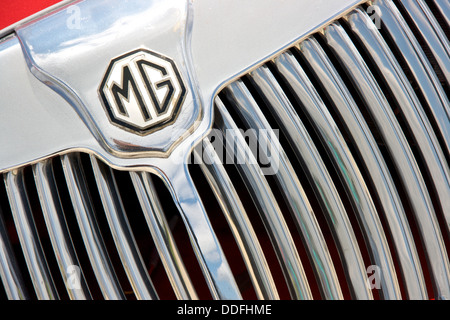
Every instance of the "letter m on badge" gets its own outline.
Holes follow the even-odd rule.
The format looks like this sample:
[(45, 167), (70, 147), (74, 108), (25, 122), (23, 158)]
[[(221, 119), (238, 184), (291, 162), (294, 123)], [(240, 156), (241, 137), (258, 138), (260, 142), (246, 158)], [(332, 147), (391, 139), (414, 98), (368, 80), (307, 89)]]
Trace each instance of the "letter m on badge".
[(99, 89), (99, 93), (108, 117), (111, 123), (125, 130), (141, 135), (146, 135), (169, 125), (175, 121), (186, 94), (186, 88), (179, 72), (173, 60), (158, 53), (143, 49), (138, 49), (115, 58), (110, 62)]

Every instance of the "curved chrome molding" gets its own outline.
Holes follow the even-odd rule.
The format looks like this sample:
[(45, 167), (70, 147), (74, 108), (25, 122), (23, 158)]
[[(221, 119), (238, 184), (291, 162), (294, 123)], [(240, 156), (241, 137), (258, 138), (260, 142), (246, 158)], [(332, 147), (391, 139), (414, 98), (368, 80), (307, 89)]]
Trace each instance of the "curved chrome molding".
[(24, 249), (23, 252), (35, 291), (38, 298), (44, 300), (54, 300), (59, 298), (48, 267), (47, 263), (37, 232), (24, 183), (23, 170), (16, 170), (5, 175), (4, 179), (10, 203), (14, 221), (21, 245)]
[(58, 266), (69, 296), (71, 299), (82, 300), (92, 299), (82, 271), (77, 279), (79, 282), (79, 288), (71, 288), (69, 279), (70, 275), (70, 268), (74, 266), (81, 266), (75, 253), (64, 215), (64, 211), (59, 196), (50, 160), (46, 160), (38, 163), (32, 167), (36, 183), (37, 192), (39, 197), (44, 218), (50, 238), (55, 254)]
[(8, 233), (4, 223), (2, 213), (0, 209), (0, 277), (6, 292), (7, 298), (11, 300), (24, 300), (29, 299), (29, 296), (19, 270), (17, 262), (12, 249), (11, 244), (7, 235)]
[(194, 154), (220, 205), (240, 250), (255, 289), (258, 299), (269, 299), (271, 300), (280, 299), (270, 270), (264, 254), (254, 230), (237, 192), (210, 141), (205, 138), (202, 143), (204, 147), (204, 151), (201, 155), (196, 148)]
[[(34, 23), (19, 27), (16, 32), (22, 47), (28, 67), (35, 77), (47, 85), (65, 99), (76, 111), (101, 146), (109, 152), (120, 157), (165, 157), (190, 132), (194, 122), (201, 117), (202, 110), (195, 84), (195, 71), (191, 69), (185, 41), (189, 41), (188, 4), (185, 0), (172, 0), (163, 4), (158, 1), (135, 1), (131, 7), (127, 2), (117, 1), (79, 1), (73, 4), (79, 12), (89, 16), (78, 29), (70, 29), (67, 24), (67, 10), (63, 9)], [(142, 84), (135, 67), (139, 62), (158, 63), (155, 58), (167, 64), (172, 63), (170, 75), (177, 74), (178, 79), (164, 77), (169, 81), (186, 82), (181, 100), (177, 103), (176, 122), (145, 135), (139, 130), (123, 130), (125, 124), (133, 125), (139, 117), (130, 112), (138, 108), (130, 108), (121, 111), (120, 127), (116, 126), (118, 120), (112, 121), (115, 107), (103, 93), (113, 91), (104, 89), (109, 78), (120, 91), (115, 92), (126, 105), (132, 105), (132, 99), (138, 99), (142, 110), (150, 113), (151, 121), (158, 121), (154, 110), (155, 106), (151, 105), (149, 94), (144, 94), (144, 88), (158, 95), (168, 91), (167, 87), (158, 88), (149, 83)], [(120, 60), (131, 54), (136, 57), (122, 66)], [(142, 67), (141, 76), (147, 80), (150, 68)], [(161, 65), (156, 66), (160, 72), (168, 70)], [(125, 66), (130, 74), (119, 74)], [(94, 12), (103, 12), (98, 16), (92, 16)], [(48, 38), (49, 33), (58, 35)], [(150, 31), (149, 20), (153, 26)], [(173, 90), (179, 85), (172, 85)], [(147, 60), (152, 56), (155, 60)]]
[(421, 173), (406, 139), (384, 95), (364, 61), (342, 26), (334, 23), (325, 29), (324, 36), (327, 43), (334, 51), (336, 55), (349, 72), (353, 84), (365, 102), (371, 114), (375, 120), (392, 157), (410, 201), (412, 205), (412, 209), (418, 222), (420, 231), (426, 250), (437, 292), (437, 296), (445, 298), (450, 296), (450, 273), (448, 257), (435, 213)]
[(165, 217), (153, 183), (150, 174), (145, 172), (135, 173), (137, 172), (129, 172), (142, 208), (146, 220), (162, 262), (164, 266), (175, 293), (178, 299), (198, 299), (196, 292), (183, 263), (179, 252), (175, 242), (168, 222)]
[(342, 79), (317, 41), (312, 37), (300, 43), (299, 51), (317, 76), (323, 84), (326, 91), (330, 95), (333, 107), (337, 109), (359, 150), (359, 154), (364, 161), (374, 185), (389, 226), (395, 244), (395, 248), (400, 264), (408, 297), (412, 299), (427, 299), (427, 294), (421, 266), (416, 248), (401, 201), (387, 166), (373, 136), (361, 113)]
[(242, 298), (227, 260), (215, 233), (212, 227), (202, 202), (186, 166), (174, 166), (171, 171), (161, 172), (156, 172), (160, 177), (167, 175), (163, 179), (172, 195), (175, 203), (177, 204), (186, 227), (190, 240), (198, 261), (203, 272), (206, 282), (210, 289), (211, 294), (214, 299), (222, 299), (233, 300)]
[[(15, 27), (18, 37), (13, 35), (0, 43), (0, 66), (5, 72), (1, 80), (1, 104), (7, 106), (7, 114), (0, 118), (0, 126), (12, 134), (13, 139), (4, 140), (0, 138), (0, 147), (15, 151), (0, 160), (0, 172), (56, 154), (61, 154), (70, 149), (84, 149), (102, 158), (115, 167), (156, 167), (162, 170), (174, 161), (146, 158), (129, 158), (141, 155), (133, 152), (142, 147), (133, 143), (127, 147), (121, 131), (118, 140), (110, 144), (122, 144), (123, 152), (119, 158), (111, 153), (93, 132), (97, 131), (88, 120), (91, 109), (102, 109), (93, 89), (98, 87), (107, 64), (114, 57), (142, 45), (172, 57), (184, 71), (192, 95), (184, 104), (185, 116), (180, 116), (184, 124), (200, 119), (197, 129), (193, 132), (179, 122), (165, 130), (166, 147), (153, 134), (150, 144), (157, 148), (165, 148), (181, 137), (186, 139), (176, 147), (188, 153), (193, 145), (200, 141), (211, 127), (213, 99), (217, 92), (228, 82), (278, 53), (329, 21), (346, 13), (363, 0), (336, 0), (331, 3), (326, 0), (315, 0), (313, 5), (293, 0), (280, 7), (276, 1), (262, 0), (217, 2), (199, 1), (136, 1), (136, 6), (108, 14), (103, 9), (93, 10), (102, 5), (103, 1), (84, 0), (68, 3), (56, 11)], [(70, 4), (80, 8), (81, 29), (70, 29), (66, 23)], [(154, 31), (155, 24), (169, 8), (171, 20), (165, 20), (159, 24), (159, 32)], [(269, 22), (276, 26), (268, 33), (260, 33)], [(164, 33), (171, 21), (175, 26), (175, 32)], [(154, 12), (144, 18), (139, 11), (148, 12), (151, 7)], [(105, 117), (97, 119), (101, 125), (109, 126)], [(74, 103), (78, 113), (61, 96)], [(306, 18), (299, 20), (296, 12), (302, 12)], [(103, 8), (115, 8), (109, 0)], [(28, 116), (20, 121), (16, 120), (17, 114)], [(60, 93), (56, 95), (46, 85), (50, 85)], [(100, 56), (92, 57), (94, 47)], [(28, 67), (44, 84), (30, 74)], [(315, 7), (320, 5), (324, 10), (316, 11)], [(15, 65), (17, 69), (12, 72), (10, 65)], [(124, 132), (133, 142), (137, 140)], [(148, 41), (158, 39), (155, 45)], [(260, 17), (270, 17), (270, 22)], [(118, 9), (124, 5), (118, 1)], [(203, 106), (201, 119), (199, 108)], [(24, 54), (29, 64), (25, 65)], [(38, 133), (32, 128), (41, 128)], [(123, 38), (120, 42), (115, 35)], [(57, 36), (48, 37), (50, 33)]]
[(285, 53), (276, 59), (275, 63), (280, 73), (287, 81), (313, 123), (325, 146), (334, 161), (334, 165), (339, 173), (344, 186), (361, 225), (374, 263), (382, 269), (382, 292), (386, 299), (399, 299), (401, 295), (392, 259), (385, 235), (375, 207), (364, 180), (342, 135), (327, 109), (300, 65), (291, 53)]
[(394, 3), (390, 0), (377, 0), (373, 3), (382, 10), (383, 14), (381, 18), (385, 28), (392, 38), (398, 48), (400, 54), (401, 54), (411, 70), (415, 70), (412, 74), (416, 81), (425, 99), (428, 106), (423, 106), (430, 109), (437, 124), (440, 135), (443, 137), (447, 153), (450, 153), (450, 128), (449, 124), (450, 118), (450, 102), (435, 73), (433, 72), (432, 67), (426, 56), (412, 32), (402, 17)]
[(118, 253), (123, 265), (128, 278), (135, 294), (138, 299), (158, 299), (158, 297), (141, 256), (138, 250), (136, 242), (132, 233), (130, 227), (119, 193), (116, 181), (111, 169), (91, 155), (90, 157), (95, 177), (104, 209)]
[(365, 46), (368, 52), (375, 62), (377, 68), (382, 71), (382, 76), (391, 89), (394, 96), (407, 122), (416, 141), (417, 146), (421, 153), (436, 190), (441, 208), (444, 213), (448, 229), (450, 230), (450, 212), (445, 208), (450, 208), (450, 170), (442, 150), (431, 125), (428, 120), (424, 111), (414, 91), (404, 73), (399, 65), (396, 61), (393, 54), (373, 24), (371, 20), (362, 10), (358, 9), (348, 15), (347, 19), (350, 25), (351, 29)]
[(305, 171), (309, 174), (308, 178), (319, 200), (337, 244), (352, 296), (357, 299), (365, 300), (374, 298), (366, 285), (364, 265), (360, 250), (342, 201), (326, 167), (309, 134), (280, 86), (268, 68), (263, 67), (254, 71), (250, 75), (263, 95), (270, 103), (276, 119), (281, 129), (290, 140), (291, 145)]
[(235, 135), (234, 148), (234, 155), (243, 157), (244, 163), (236, 165), (250, 193), (259, 212), (268, 234), (271, 239), (285, 277), (288, 288), (293, 299), (307, 300), (312, 299), (312, 294), (299, 256), (290, 232), (288, 227), (275, 198), (269, 186), (267, 181), (247, 145), (237, 126), (218, 96), (216, 99), (216, 106), (218, 113), (216, 120), (220, 129), (224, 132), (233, 132)]
[(124, 300), (125, 296), (121, 288), (105, 246), (104, 242), (95, 217), (95, 213), (80, 160), (79, 154), (75, 153), (61, 156), (61, 160), (64, 173), (75, 214), (92, 268), (100, 288), (105, 299), (110, 300)]
[[(268, 137), (260, 137), (260, 143), (270, 146), (275, 150), (265, 150), (269, 148), (260, 148), (260, 151), (266, 159), (276, 159), (277, 163), (275, 177), (278, 182), (296, 223), (296, 227), (302, 234), (304, 243), (309, 251), (309, 256), (315, 268), (315, 273), (321, 285), (321, 291), (324, 298), (332, 300), (337, 299), (343, 299), (343, 297), (334, 266), (322, 233), (317, 222), (312, 209), (293, 167), (290, 162), (283, 149), (279, 144)], [(229, 97), (235, 105), (236, 111), (247, 124), (249, 128), (256, 130), (265, 130), (272, 133), (272, 129), (246, 87), (242, 81), (238, 80), (228, 86), (225, 90)], [(256, 69), (255, 73), (259, 73)]]
[[(443, 73), (443, 75), (446, 79), (448, 86), (450, 83), (450, 67), (449, 63), (450, 51), (450, 44), (444, 32), (432, 14), (424, 0), (404, 0), (399, 3), (406, 8), (412, 20), (423, 36), (423, 38), (426, 42)], [(440, 5), (450, 7), (450, 3), (443, 1), (441, 5), (439, 1), (435, 1), (436, 5)]]

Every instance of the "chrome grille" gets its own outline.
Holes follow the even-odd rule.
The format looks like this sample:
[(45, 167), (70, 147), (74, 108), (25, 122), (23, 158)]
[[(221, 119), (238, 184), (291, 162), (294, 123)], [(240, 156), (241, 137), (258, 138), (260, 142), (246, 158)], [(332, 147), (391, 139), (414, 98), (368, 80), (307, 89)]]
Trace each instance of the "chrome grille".
[[(280, 130), (281, 143), (271, 140), (258, 142), (272, 145), (262, 157), (269, 160), (274, 152), (279, 162), (274, 175), (267, 175), (252, 161), (229, 165), (222, 165), (210, 138), (194, 151), (190, 172), (205, 205), (217, 238), (223, 248), (243, 297), (263, 299), (344, 299), (402, 299), (450, 298), (450, 275), (448, 255), (450, 221), (449, 152), (449, 57), (447, 14), (449, 8), (442, 2), (425, 2), (421, 0), (383, 1), (365, 4), (230, 84), (216, 97), (214, 127), (225, 133), (228, 129), (236, 132), (235, 154), (252, 154), (246, 141), (237, 129)], [(189, 224), (178, 215), (172, 197), (159, 199), (168, 192), (156, 176), (145, 172), (118, 172), (91, 155), (70, 153), (2, 174), (4, 185), (0, 189), (0, 273), (6, 297), (10, 299), (92, 299), (216, 298), (216, 294), (207, 292), (210, 281), (202, 255), (191, 241)], [(380, 290), (372, 290), (368, 284), (368, 265), (375, 265), (380, 271)], [(71, 288), (71, 266), (82, 266), (77, 288)], [(379, 29), (367, 10), (370, 5), (377, 6), (381, 12)], [(153, 274), (156, 262), (161, 265), (162, 272)], [(170, 283), (168, 293), (162, 288)], [(181, 231), (186, 236), (180, 241)]]
[[(448, 255), (449, 205), (448, 128), (448, 72), (448, 40), (426, 4), (421, 1), (375, 1), (370, 4), (380, 8), (381, 24), (379, 29), (366, 11), (368, 6), (361, 6), (339, 20), (226, 87), (216, 100), (216, 126), (222, 130), (237, 129), (232, 117), (247, 129), (280, 129), (286, 142), (280, 147), (280, 166), (275, 178), (302, 237), (322, 297), (339, 298), (342, 294), (330, 256), (314, 215), (324, 214), (339, 252), (338, 263), (342, 263), (351, 297), (361, 299), (372, 299), (372, 292), (367, 289), (367, 264), (377, 265), (382, 271), (380, 298), (388, 299), (426, 299), (429, 294), (440, 298), (448, 296), (450, 288)], [(264, 200), (275, 201), (260, 172), (250, 170), (247, 163), (239, 171), (261, 214), (279, 218), (280, 213), (264, 204)], [(321, 207), (314, 213), (304, 192), (305, 187), (311, 189)], [(410, 26), (406, 14), (420, 22)], [(364, 243), (356, 241), (356, 232), (361, 232)], [(303, 171), (301, 181), (295, 176), (294, 171)], [(355, 215), (357, 224), (351, 223), (350, 215)], [(274, 227), (266, 223), (269, 234)], [(285, 278), (289, 281), (290, 274), (285, 270)], [(428, 31), (431, 36), (422, 42)], [(313, 232), (319, 239), (310, 239)], [(280, 264), (284, 256), (280, 249)], [(281, 243), (274, 238), (274, 245)], [(350, 206), (343, 205), (349, 200)]]
[[(196, 299), (197, 295), (181, 259), (172, 232), (173, 228), (164, 214), (150, 174), (138, 172), (122, 173), (113, 170), (92, 156), (74, 153), (40, 162), (34, 165), (3, 174), (5, 188), (2, 200), (8, 200), (10, 206), (2, 206), (2, 278), (8, 298), (13, 299), (31, 298), (46, 299), (89, 299), (93, 298), (118, 299), (157, 299), (159, 296), (151, 278), (152, 270), (159, 261), (164, 265), (165, 275), (173, 288), (170, 293), (161, 293), (167, 298)], [(145, 234), (136, 229), (137, 222), (129, 222), (138, 215), (142, 216), (140, 222), (148, 226), (150, 233)], [(71, 280), (73, 267), (82, 267), (76, 280), (76, 287)], [(126, 179), (128, 188), (134, 188), (131, 200), (123, 186)], [(85, 261), (80, 263), (76, 255), (83, 251)], [(87, 266), (89, 276), (84, 271), (83, 266)], [(22, 258), (22, 253), (24, 258), (22, 264), (16, 258)], [(149, 259), (152, 253), (158, 257)], [(56, 261), (57, 267), (49, 266)], [(124, 205), (128, 201), (134, 206)], [(74, 232), (81, 234), (74, 238)], [(145, 237), (141, 241), (136, 237)]]

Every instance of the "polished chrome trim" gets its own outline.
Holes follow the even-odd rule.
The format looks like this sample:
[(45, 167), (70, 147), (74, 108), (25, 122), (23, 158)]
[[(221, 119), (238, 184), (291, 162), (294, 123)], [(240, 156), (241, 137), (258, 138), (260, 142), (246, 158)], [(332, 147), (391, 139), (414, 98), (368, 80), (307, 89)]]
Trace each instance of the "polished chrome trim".
[(92, 268), (99, 286), (104, 298), (108, 300), (124, 300), (125, 296), (121, 288), (107, 252), (104, 242), (95, 217), (94, 209), (85, 178), (79, 153), (73, 153), (61, 156), (62, 165), (67, 185), (78, 224)]
[(394, 248), (400, 263), (401, 273), (403, 277), (407, 295), (409, 299), (427, 299), (427, 294), (421, 266), (416, 248), (404, 210), (396, 188), (386, 164), (374, 138), (371, 133), (369, 128), (345, 84), (326, 54), (314, 38), (310, 38), (299, 44), (299, 51), (323, 86), (332, 101), (332, 106), (342, 118), (344, 123), (359, 151), (359, 155), (363, 160), (374, 186), (375, 191), (379, 199), (388, 223), (389, 230), (394, 242)]
[(25, 300), (29, 299), (29, 295), (27, 291), (25, 283), (24, 283), (9, 239), (7, 230), (4, 222), (1, 207), (0, 210), (0, 278), (6, 293), (8, 300)]
[(347, 18), (351, 29), (357, 36), (375, 63), (377, 69), (382, 70), (381, 74), (384, 80), (391, 90), (410, 128), (418, 149), (420, 150), (437, 194), (438, 202), (444, 215), (447, 225), (450, 231), (450, 210), (445, 208), (450, 208), (450, 173), (448, 165), (439, 143), (422, 107), (409, 82), (397, 61), (368, 16), (362, 10), (358, 9), (348, 15)]
[(104, 209), (113, 238), (117, 248), (118, 253), (134, 293), (138, 299), (159, 299), (154, 288), (141, 256), (132, 232), (121, 200), (116, 181), (113, 175), (112, 169), (99, 161), (96, 157), (91, 155), (90, 157), (93, 170)]
[(171, 231), (169, 224), (166, 219), (154, 185), (150, 174), (145, 172), (130, 172), (130, 174), (135, 190), (140, 203), (154, 242), (175, 294), (178, 299), (198, 299), (192, 282), (186, 270)]
[[(102, 53), (114, 55), (103, 46), (114, 45), (114, 40), (100, 41), (101, 37), (110, 35), (116, 40), (118, 53), (126, 51), (123, 42), (116, 39), (118, 35), (130, 35), (123, 40), (134, 44), (133, 49), (142, 46), (144, 42), (163, 33), (154, 32), (155, 25), (149, 17), (140, 15), (142, 20), (126, 20), (119, 32), (105, 33), (99, 32), (107, 10), (93, 9), (101, 5), (110, 9), (116, 7), (106, 0), (87, 0), (74, 3), (81, 9), (81, 30), (68, 28), (66, 23), (69, 16), (64, 9), (45, 15), (38, 15), (33, 21), (15, 29), (17, 34), (9, 44), (0, 41), (0, 66), (16, 65), (17, 69), (5, 68), (5, 77), (0, 78), (1, 104), (15, 107), (6, 110), (8, 117), (0, 117), (0, 127), (5, 127), (10, 132), (8, 139), (0, 139), (1, 148), (12, 150), (8, 156), (0, 159), (0, 171), (7, 171), (25, 164), (34, 163), (51, 155), (58, 155), (82, 149), (95, 154), (116, 168), (157, 167), (162, 172), (172, 159), (142, 157), (132, 150), (126, 150), (127, 159), (121, 158), (106, 151), (67, 101), (48, 86), (53, 72), (45, 68), (39, 72), (35, 69), (41, 67), (31, 62), (28, 49), (32, 41), (28, 36), (35, 36), (34, 49), (47, 45), (56, 48), (50, 60), (54, 62), (56, 51), (63, 50), (67, 55), (61, 56), (61, 61), (67, 66), (79, 66), (72, 72), (68, 72), (66, 85), (71, 89), (70, 95), (84, 95), (84, 89), (74, 88), (79, 85), (84, 88), (99, 75), (92, 69), (98, 66), (92, 59), (92, 44)], [(294, 0), (289, 0), (282, 6), (272, 0), (260, 0), (216, 2), (212, 4), (206, 0), (196, 1), (187, 1), (186, 39), (174, 45), (180, 50), (184, 50), (185, 57), (179, 59), (189, 64), (189, 81), (198, 93), (193, 101), (202, 107), (203, 115), (196, 118), (198, 126), (183, 133), (185, 138), (174, 150), (185, 149), (202, 140), (207, 133), (212, 122), (213, 98), (224, 86), (243, 74), (272, 58), (282, 50), (294, 44), (331, 21), (344, 15), (365, 0), (314, 0), (314, 5)], [(165, 2), (143, 0), (135, 2), (145, 8), (152, 5), (165, 12)], [(269, 11), (271, 22), (276, 28), (266, 29), (267, 20), (261, 19)], [(45, 47), (42, 55), (34, 56), (43, 62), (50, 49)], [(79, 37), (79, 41), (63, 41), (77, 36), (86, 31), (86, 37)], [(166, 36), (159, 43), (167, 48), (169, 44)], [(131, 7), (120, 14), (125, 20), (127, 11), (137, 12)], [(137, 22), (144, 24), (139, 33), (135, 31)], [(298, 19), (297, 12), (302, 12), (308, 19)], [(81, 46), (69, 50), (65, 47), (76, 43)], [(91, 66), (83, 73), (80, 67)], [(322, 10), (316, 10), (316, 5), (322, 5)], [(59, 36), (46, 38), (50, 33)], [(15, 114), (28, 116), (15, 118)], [(32, 128), (44, 128), (38, 132)], [(149, 35), (142, 40), (144, 32)], [(150, 42), (149, 46), (153, 48), (154, 42)], [(173, 5), (176, 1), (171, 1), (168, 5)], [(158, 14), (155, 19), (165, 15)], [(101, 80), (95, 82), (96, 88)], [(259, 32), (264, 29), (271, 32)], [(38, 75), (42, 81), (33, 76)], [(74, 59), (81, 63), (73, 63)]]
[(187, 230), (193, 249), (204, 275), (205, 280), (210, 290), (213, 299), (237, 300), (242, 298), (241, 294), (227, 260), (216, 235), (212, 227), (205, 209), (200, 197), (189, 173), (187, 166), (182, 165), (172, 167), (173, 171), (168, 171), (164, 173), (157, 172), (166, 184), (173, 198), (179, 209)]
[(401, 299), (401, 293), (387, 240), (370, 193), (354, 159), (340, 131), (323, 102), (302, 68), (292, 53), (287, 52), (276, 58), (276, 65), (279, 72), (286, 81), (313, 124), (324, 146), (334, 163), (336, 170), (340, 175), (340, 179), (350, 200), (359, 222), (373, 263), (381, 269), (381, 282), (382, 294), (385, 299)]
[(450, 103), (426, 56), (412, 32), (394, 4), (391, 0), (375, 0), (374, 5), (378, 6), (382, 13), (381, 19), (383, 23), (383, 30), (389, 33), (403, 58), (412, 72), (411, 72), (431, 111), (434, 119), (437, 124), (438, 129), (444, 140), (447, 153), (450, 153), (450, 128), (449, 124), (450, 118)]
[(312, 294), (304, 271), (303, 266), (288, 227), (275, 198), (266, 179), (262, 173), (237, 126), (218, 96), (216, 99), (216, 109), (218, 113), (215, 120), (220, 130), (224, 133), (232, 131), (235, 136), (233, 143), (236, 150), (233, 150), (235, 155), (243, 155), (244, 163), (238, 163), (237, 167), (254, 201), (268, 234), (272, 241), (274, 249), (280, 262), (291, 296), (295, 299), (307, 300), (312, 299)]
[(194, 148), (194, 156), (206, 178), (220, 206), (229, 225), (243, 258), (256, 293), (258, 299), (278, 300), (279, 296), (268, 264), (258, 239), (237, 192), (210, 141), (206, 138), (203, 142), (204, 149), (202, 155)]
[[(293, 216), (297, 228), (302, 235), (308, 251), (310, 259), (315, 268), (315, 273), (317, 277), (323, 297), (330, 300), (343, 299), (343, 297), (340, 286), (333, 263), (324, 238), (312, 209), (293, 167), (283, 149), (280, 145), (278, 141), (261, 141), (265, 135), (260, 135), (260, 143), (273, 147), (274, 150), (266, 150), (269, 148), (259, 148), (262, 153), (266, 152), (275, 153), (278, 161), (275, 176), (288, 206)], [(271, 133), (272, 129), (265, 117), (245, 85), (240, 79), (226, 87), (225, 91), (234, 103), (236, 111), (249, 127), (257, 131), (264, 130)], [(273, 156), (269, 154), (263, 155), (269, 160)], [(254, 73), (258, 73), (257, 69)]]
[[(33, 166), (33, 170), (38, 196), (40, 201), (44, 219), (59, 269), (70, 299), (83, 300), (90, 300), (91, 296), (73, 245), (64, 215), (65, 215), (60, 199), (52, 167), (51, 160), (47, 160), (40, 162)], [(81, 288), (71, 288), (69, 268), (75, 266), (80, 267), (80, 273), (75, 280)]]
[(334, 52), (348, 72), (354, 86), (361, 96), (374, 119), (392, 157), (412, 207), (425, 247), (434, 283), (436, 287), (436, 296), (440, 298), (450, 298), (450, 274), (448, 258), (436, 216), (432, 206), (430, 198), (421, 174), (407, 141), (385, 97), (370, 71), (351, 40), (342, 27), (338, 23), (333, 23), (325, 29), (324, 36), (325, 40)]
[(32, 213), (24, 181), (24, 173), (22, 168), (5, 174), (4, 179), (14, 221), (30, 276), (38, 299), (47, 300), (59, 299), (42, 247), (38, 235)]
[[(449, 62), (450, 50), (449, 41), (444, 32), (431, 12), (424, 0), (404, 0), (400, 2), (410, 16), (412, 21), (418, 29), (423, 37), (435, 59), (442, 71), (448, 86), (450, 83), (450, 66)], [(435, 1), (436, 5), (439, 1)], [(445, 3), (445, 0), (440, 2)], [(447, 1), (447, 7), (449, 4)]]
[(434, 4), (442, 15), (446, 21), (447, 25), (450, 25), (449, 16), (450, 18), (450, 3), (447, 1), (434, 1)]
[(364, 300), (373, 298), (372, 294), (366, 284), (366, 274), (361, 253), (345, 209), (334, 184), (311, 138), (287, 97), (269, 69), (264, 67), (258, 69), (250, 74), (258, 89), (269, 103), (278, 124), (288, 138), (292, 148), (301, 164), (304, 168), (312, 185), (332, 231), (336, 241), (336, 245), (341, 255), (341, 259), (348, 282), (351, 293), (354, 298)]
[[(39, 14), (37, 19), (7, 32), (18, 32), (0, 40), (0, 104), (4, 113), (0, 119), (0, 125), (7, 134), (0, 135), (0, 149), (8, 150), (0, 160), (0, 172), (4, 173), (7, 187), (9, 178), (11, 205), (17, 207), (14, 219), (17, 228), (34, 231), (34, 250), (41, 253), (41, 272), (48, 272), (24, 186), (15, 187), (10, 175), (23, 174), (23, 169), (16, 169), (53, 156), (81, 150), (91, 154), (91, 159), (100, 158), (112, 168), (156, 173), (164, 180), (180, 210), (195, 252), (214, 298), (241, 298), (234, 278), (185, 163), (175, 163), (176, 158), (188, 158), (194, 144), (203, 141), (213, 122), (213, 110), (216, 93), (238, 77), (251, 71), (256, 74), (262, 64), (316, 31), (326, 35), (333, 26), (319, 30), (337, 19), (348, 13), (365, 0), (330, 0), (285, 1), (283, 6), (272, 0), (232, 0), (211, 4), (205, 0), (172, 1), (164, 6), (162, 1), (141, 0), (129, 11), (119, 10), (120, 19), (107, 20), (120, 32), (102, 32), (117, 30), (101, 23), (109, 16), (101, 9), (108, 0), (78, 1), (84, 12), (94, 9), (89, 26), (82, 30), (65, 30), (66, 12), (57, 9), (49, 15)], [(142, 146), (120, 136), (105, 135), (124, 149), (120, 154), (107, 149), (102, 138), (97, 140), (68, 103), (59, 94), (71, 96), (68, 100), (89, 106), (88, 113), (99, 98), (92, 94), (99, 64), (91, 54), (93, 46), (97, 53), (115, 56), (112, 51), (125, 52), (143, 45), (160, 47), (162, 52), (175, 52), (195, 94), (184, 107), (190, 107), (181, 119), (201, 120), (181, 133), (175, 131), (183, 126), (179, 123), (161, 139), (184, 141), (172, 145), (166, 158), (155, 158), (150, 150), (155, 140), (147, 140)], [(438, 200), (442, 205), (448, 231), (449, 227), (448, 196), (449, 172), (443, 154), (449, 155), (449, 103), (444, 91), (413, 34), (390, 0), (368, 1), (382, 8), (383, 35), (390, 33), (404, 58), (426, 100), (424, 108), (429, 108), (438, 128), (429, 125), (424, 113), (414, 99), (408, 83), (401, 77), (388, 79), (385, 84), (396, 89), (394, 98), (408, 102), (413, 101), (411, 110), (404, 110), (408, 123), (413, 129), (413, 138), (426, 143), (417, 150), (424, 155), (425, 170), (431, 165), (430, 180), (436, 184)], [(258, 85), (267, 89), (263, 94), (277, 106), (275, 117), (290, 142), (328, 218), (340, 252), (352, 296), (362, 299), (372, 298), (370, 289), (364, 288), (366, 277), (356, 240), (335, 186), (309, 136), (287, 101), (268, 70), (268, 80), (264, 77)], [(353, 76), (355, 91), (361, 91), (367, 80), (375, 93), (361, 96), (373, 113), (379, 112), (375, 118), (395, 165), (404, 185), (422, 236), (436, 291), (435, 298), (449, 298), (449, 262), (431, 201), (414, 157), (381, 91), (370, 79), (370, 70)], [(382, 208), (395, 207), (395, 218), (388, 218), (389, 231), (394, 230), (394, 245), (399, 255), (406, 254), (414, 261), (414, 249), (400, 203), (395, 193)], [(103, 204), (119, 211), (113, 213), (130, 236), (120, 200), (111, 169), (104, 177), (96, 177), (98, 184), (104, 183)], [(387, 169), (375, 151), (375, 162), (364, 155), (362, 161), (381, 171), (380, 186), (396, 192)], [(411, 261), (413, 289), (407, 283), (407, 294), (425, 295), (420, 267)], [(434, 60), (445, 59), (449, 52), (435, 45), (441, 36), (430, 29), (426, 40), (435, 52), (442, 51)], [(443, 12), (449, 12), (448, 0), (435, 4)], [(50, 88), (52, 80), (65, 88), (57, 93)], [(366, 46), (372, 55), (379, 44), (375, 41)], [(398, 76), (396, 68), (386, 63), (391, 76)], [(103, 41), (105, 36), (124, 37), (117, 41)], [(435, 19), (425, 11), (418, 14), (423, 18)], [(421, 4), (424, 0), (403, 0), (411, 4)], [(145, 9), (156, 8), (140, 15), (145, 10), (135, 10), (139, 4)], [(118, 284), (118, 291), (107, 293), (111, 296), (123, 294)], [(133, 258), (140, 254), (131, 242)], [(25, 228), (18, 225), (18, 218), (26, 220)], [(186, 11), (176, 11), (175, 5), (185, 6)], [(167, 28), (168, 32), (154, 31), (162, 25)], [(151, 25), (158, 18), (168, 23)], [(88, 209), (87, 219), (94, 218), (92, 210)], [(362, 145), (372, 143), (363, 141), (356, 144), (363, 151)], [(49, 200), (56, 203), (57, 192)], [(380, 51), (374, 55), (380, 57), (385, 53)], [(71, 182), (74, 189), (81, 184)], [(287, 171), (280, 173), (287, 180)], [(90, 220), (87, 229), (96, 223)], [(198, 111), (198, 117), (194, 117), (192, 111)], [(83, 99), (89, 94), (91, 100)]]

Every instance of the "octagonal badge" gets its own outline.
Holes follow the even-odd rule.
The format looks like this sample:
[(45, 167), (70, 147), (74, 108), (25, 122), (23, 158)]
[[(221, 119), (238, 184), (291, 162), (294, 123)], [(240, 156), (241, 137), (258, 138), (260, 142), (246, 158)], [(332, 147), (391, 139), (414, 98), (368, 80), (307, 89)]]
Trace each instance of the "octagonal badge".
[(174, 122), (184, 101), (187, 91), (179, 72), (173, 60), (160, 54), (144, 49), (138, 49), (115, 58), (110, 63), (99, 88), (99, 92), (105, 109), (111, 123), (128, 131), (141, 135), (146, 135), (162, 128)]

